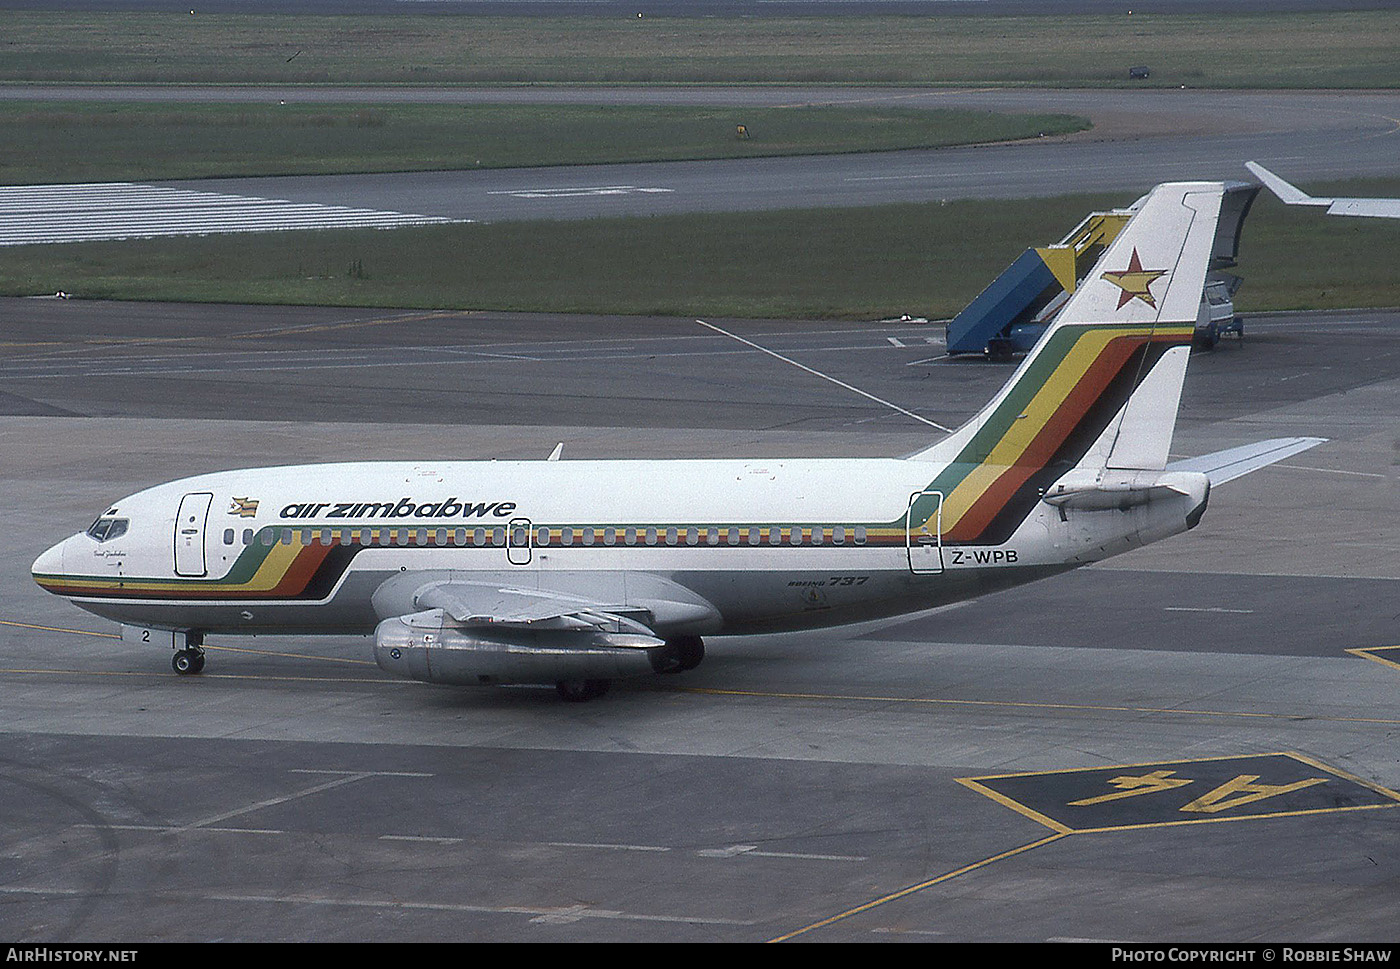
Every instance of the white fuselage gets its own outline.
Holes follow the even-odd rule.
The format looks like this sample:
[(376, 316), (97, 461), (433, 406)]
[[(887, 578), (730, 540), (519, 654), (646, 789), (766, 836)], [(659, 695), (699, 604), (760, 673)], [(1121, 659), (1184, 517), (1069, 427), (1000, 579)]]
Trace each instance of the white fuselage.
[[(106, 518), (126, 522), (124, 533), (103, 542), (84, 532), (47, 551), (33, 566), (39, 584), (98, 614), (127, 624), (211, 632), (367, 632), (404, 605), (374, 603), (375, 591), (401, 573), (567, 589), (571, 582), (625, 602), (628, 575), (643, 573), (673, 580), (714, 606), (712, 614), (657, 633), (725, 633), (829, 625), (924, 609), (1049, 575), (1184, 530), (1197, 499), (1070, 513), (1039, 501), (1008, 536), (994, 545), (953, 545), (941, 540), (938, 511), (943, 497), (926, 491), (942, 467), (931, 461), (889, 459), (735, 460), (363, 463), (254, 469), (202, 475), (154, 487), (115, 503)], [(911, 516), (911, 498), (923, 495), (920, 512)]]

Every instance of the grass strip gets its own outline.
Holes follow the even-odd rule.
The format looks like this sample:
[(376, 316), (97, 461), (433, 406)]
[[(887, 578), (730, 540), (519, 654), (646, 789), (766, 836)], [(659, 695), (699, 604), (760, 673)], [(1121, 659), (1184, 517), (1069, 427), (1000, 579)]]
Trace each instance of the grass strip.
[[(602, 17), (350, 16), (201, 14), (178, 8), (163, 12), (6, 11), (5, 43), (0, 46), (0, 80), (22, 82), (521, 84), (534, 83), (875, 83), (937, 85), (1141, 86), (1251, 88), (1359, 88), (1400, 86), (1400, 10), (1155, 14), (1125, 8), (1109, 14), (1036, 16), (606, 18)], [(1127, 69), (1143, 64), (1152, 70), (1148, 79), (1130, 82)]]
[[(441, 308), (755, 318), (870, 319), (901, 315), (951, 317), (1027, 247), (1056, 241), (1090, 211), (1132, 203), (1132, 195), (1078, 195), (1052, 199), (952, 202), (859, 208), (481, 225), (449, 225), (382, 231), (296, 232), (6, 248), (0, 261), (0, 292), (14, 296), (62, 291), (87, 298)], [(1340, 218), (1284, 206), (1266, 194), (1259, 198), (1244, 229), (1238, 273), (1246, 279), (1236, 301), (1242, 311), (1400, 305), (1400, 221)], [(1325, 194), (1400, 195), (1400, 179), (1309, 186)]]
[(59, 102), (38, 104), (0, 103), (0, 124), (10, 148), (0, 154), (0, 184), (142, 180), (266, 175), (404, 171), (727, 158), (905, 149), (1015, 140), (1088, 129), (1088, 119), (1067, 115), (1002, 114), (975, 111), (813, 106), (751, 108), (558, 105), (377, 105), (197, 104)]

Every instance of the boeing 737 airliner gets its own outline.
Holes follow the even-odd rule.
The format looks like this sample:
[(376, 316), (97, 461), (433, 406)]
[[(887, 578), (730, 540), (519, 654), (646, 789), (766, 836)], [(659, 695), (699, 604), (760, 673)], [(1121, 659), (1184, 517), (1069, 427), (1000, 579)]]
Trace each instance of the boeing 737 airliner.
[(554, 683), (568, 700), (598, 696), (619, 676), (690, 669), (703, 658), (703, 636), (819, 627), (919, 611), (1056, 574), (1187, 530), (1200, 522), (1212, 486), (1319, 443), (1313, 437), (1276, 440), (1169, 465), (1167, 458), (1224, 189), (1222, 183), (1165, 183), (1152, 191), (1005, 386), (967, 424), (926, 449), (902, 459), (669, 460), (367, 463), (251, 469), (201, 475), (144, 490), (111, 504), (88, 529), (45, 551), (32, 566), (39, 585), (121, 625), (124, 638), (172, 646), (178, 673), (200, 672), (206, 634), (374, 634), (374, 658), (389, 673), (440, 684)]

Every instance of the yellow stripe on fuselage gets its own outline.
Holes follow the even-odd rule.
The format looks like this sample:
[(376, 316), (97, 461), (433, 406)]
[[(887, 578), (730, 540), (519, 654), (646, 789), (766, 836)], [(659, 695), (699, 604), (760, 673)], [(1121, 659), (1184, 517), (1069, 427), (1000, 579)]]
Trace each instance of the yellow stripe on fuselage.
[[(246, 583), (232, 583), (186, 579), (169, 581), (100, 579), (103, 586), (115, 586), (120, 582), (122, 589), (148, 592), (172, 592), (189, 591), (192, 581), (202, 582), (201, 588), (213, 590), (225, 589), (252, 592), (267, 592), (277, 587), (302, 549), (300, 543), (288, 545), (278, 543), (272, 547), (256, 572)], [(80, 582), (90, 581), (84, 577)]]

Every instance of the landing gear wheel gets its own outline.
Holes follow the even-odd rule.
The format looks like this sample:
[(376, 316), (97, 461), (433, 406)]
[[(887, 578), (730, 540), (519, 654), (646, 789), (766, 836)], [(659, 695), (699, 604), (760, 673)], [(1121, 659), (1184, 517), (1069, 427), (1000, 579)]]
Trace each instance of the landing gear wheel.
[(678, 665), (669, 672), (682, 672), (694, 669), (703, 661), (705, 653), (703, 640), (700, 636), (687, 635), (674, 637), (667, 642), (672, 649)]
[(172, 659), (172, 668), (179, 675), (191, 675), (200, 673), (203, 669), (205, 664), (205, 655), (202, 649), (192, 647), (176, 651)]
[(568, 702), (583, 702), (606, 695), (611, 685), (611, 680), (603, 679), (591, 679), (587, 680), (577, 680), (559, 681), (556, 685), (557, 691), (562, 699)]

